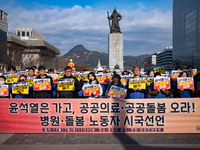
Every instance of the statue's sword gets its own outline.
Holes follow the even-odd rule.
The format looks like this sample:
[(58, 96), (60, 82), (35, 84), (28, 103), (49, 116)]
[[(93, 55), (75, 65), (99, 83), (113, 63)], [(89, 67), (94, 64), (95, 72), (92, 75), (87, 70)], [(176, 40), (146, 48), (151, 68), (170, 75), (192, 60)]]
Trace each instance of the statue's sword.
[(108, 19), (110, 30), (111, 33), (111, 29), (109, 17), (109, 12), (107, 10)]

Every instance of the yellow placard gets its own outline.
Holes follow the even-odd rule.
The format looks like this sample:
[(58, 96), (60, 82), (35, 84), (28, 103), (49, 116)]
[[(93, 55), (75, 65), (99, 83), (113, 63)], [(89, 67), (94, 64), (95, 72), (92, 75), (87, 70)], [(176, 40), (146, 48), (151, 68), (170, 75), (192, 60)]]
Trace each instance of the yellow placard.
[(29, 86), (19, 86), (17, 87), (13, 87), (12, 90), (12, 94), (21, 94), (19, 93), (25, 94), (29, 94)]
[(151, 80), (147, 80), (147, 86), (150, 86), (151, 83), (153, 83), (154, 79), (149, 79)]
[(64, 73), (60, 73), (62, 74), (59, 74), (59, 77), (60, 79), (64, 77)]
[(80, 81), (80, 75), (71, 75), (76, 78)]
[(9, 89), (7, 88), (2, 88), (1, 87), (0, 92), (5, 92)]
[(146, 89), (146, 84), (145, 80), (142, 80), (138, 81), (129, 81), (129, 89), (137, 88), (142, 89)]
[(88, 79), (88, 74), (84, 74), (83, 76), (82, 74), (82, 79), (85, 83)]
[(70, 83), (66, 83), (58, 84), (58, 87), (59, 91), (73, 91), (74, 86), (74, 82), (68, 82)]
[(10, 76), (6, 77), (6, 83), (9, 84), (15, 82), (17, 82), (18, 78), (18, 76), (16, 75), (14, 76)]
[(28, 86), (33, 86), (33, 79), (29, 79), (25, 81), (30, 85)]

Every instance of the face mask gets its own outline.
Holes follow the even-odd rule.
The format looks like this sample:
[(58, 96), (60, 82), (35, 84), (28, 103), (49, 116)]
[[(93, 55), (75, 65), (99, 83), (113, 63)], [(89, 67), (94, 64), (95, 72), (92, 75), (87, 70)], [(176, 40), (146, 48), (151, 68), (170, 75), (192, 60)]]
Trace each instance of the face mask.
[(92, 79), (89, 79), (89, 84), (91, 84), (92, 83)]
[(26, 80), (22, 79), (22, 81), (20, 78), (19, 82), (24, 82)]
[(101, 72), (97, 73), (100, 74), (104, 74)]
[(3, 85), (5, 82), (6, 81), (0, 81), (0, 85)]

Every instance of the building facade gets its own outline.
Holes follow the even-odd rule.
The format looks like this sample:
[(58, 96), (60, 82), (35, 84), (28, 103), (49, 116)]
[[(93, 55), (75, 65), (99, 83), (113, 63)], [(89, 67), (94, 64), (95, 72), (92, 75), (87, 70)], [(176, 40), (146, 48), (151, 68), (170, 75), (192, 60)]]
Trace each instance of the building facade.
[(0, 8), (0, 29), (4, 31), (5, 32), (9, 31), (8, 30), (7, 16), (8, 14), (2, 10)]
[(32, 28), (15, 28), (15, 34), (23, 39), (36, 38), (36, 39), (45, 40), (45, 37), (41, 34)]
[(7, 39), (8, 47), (7, 49), (9, 57), (9, 64), (11, 65), (15, 65), (19, 70), (23, 67), (29, 67), (33, 65), (37, 66), (42, 65), (46, 66), (47, 68), (51, 68), (53, 64), (53, 58), (60, 54), (60, 50), (55, 47), (44, 40), (45, 38), (44, 36), (35, 30), (31, 28), (16, 28), (15, 30), (15, 34), (13, 33), (8, 33)]
[(145, 71), (152, 69), (156, 66), (156, 60), (157, 54), (161, 53), (159, 52), (152, 54), (151, 56), (146, 58), (144, 62)]
[(157, 54), (156, 57), (156, 66), (160, 67), (160, 66), (164, 67), (164, 70), (171, 70), (172, 68), (173, 54), (173, 48), (172, 46), (170, 47), (166, 47), (166, 49), (162, 52)]
[(173, 62), (175, 66), (183, 66), (181, 67), (192, 65), (196, 68), (200, 67), (200, 15), (200, 0), (173, 0)]
[(6, 70), (6, 67), (5, 67), (7, 63), (7, 33), (8, 29), (7, 18), (7, 13), (6, 13), (2, 10), (0, 8), (0, 72), (2, 72)]

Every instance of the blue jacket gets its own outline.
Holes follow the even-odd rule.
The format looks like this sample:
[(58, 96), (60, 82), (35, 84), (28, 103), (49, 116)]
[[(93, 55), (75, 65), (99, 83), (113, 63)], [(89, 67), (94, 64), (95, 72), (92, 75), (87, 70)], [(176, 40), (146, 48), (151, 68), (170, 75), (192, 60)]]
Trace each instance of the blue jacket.
[(125, 87), (127, 90), (127, 97), (125, 98), (134, 99), (143, 99), (144, 97), (144, 93), (148, 92), (147, 91), (147, 87), (146, 89), (143, 89), (140, 91), (137, 90), (135, 91), (132, 89), (127, 88), (129, 87), (129, 82), (128, 80), (126, 87)]
[(185, 89), (182, 91), (179, 89), (177, 89), (177, 82), (175, 83), (174, 92), (175, 96), (179, 98), (191, 98), (192, 93), (193, 93), (191, 89)]
[(105, 97), (106, 89), (107, 91), (108, 84), (100, 84), (102, 88), (103, 92), (102, 96)]
[(56, 98), (57, 96), (57, 84), (53, 84), (53, 88), (54, 86), (53, 91), (51, 94), (52, 94), (52, 98)]

